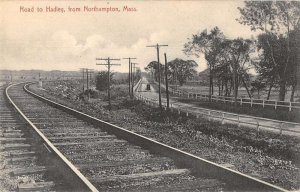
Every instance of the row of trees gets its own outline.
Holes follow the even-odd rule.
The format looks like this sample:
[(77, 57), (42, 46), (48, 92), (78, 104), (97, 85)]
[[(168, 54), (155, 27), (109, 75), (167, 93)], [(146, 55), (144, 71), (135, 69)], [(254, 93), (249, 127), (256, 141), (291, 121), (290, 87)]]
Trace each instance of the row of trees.
[(254, 62), (255, 67), (260, 79), (269, 87), (268, 97), (269, 98), (272, 87), (277, 86), (279, 87), (279, 100), (285, 100), (286, 89), (288, 86), (292, 87), (291, 101), (293, 100), (295, 89), (297, 83), (296, 78), (296, 70), (299, 60), (297, 64), (297, 54), (299, 50), (299, 43), (297, 46), (297, 35), (300, 31), (300, 2), (294, 1), (266, 1), (260, 2), (250, 1), (245, 3), (245, 8), (239, 8), (241, 16), (238, 20), (241, 24), (247, 25), (251, 27), (251, 30), (259, 30), (263, 33), (258, 36), (257, 46), (259, 53), (258, 59)]
[(206, 29), (200, 33), (194, 35), (184, 46), (184, 53), (188, 55), (194, 55), (198, 57), (203, 53), (209, 67), (210, 74), (209, 76), (210, 94), (213, 94), (214, 86), (214, 79), (218, 79), (218, 85), (221, 90), (221, 94), (228, 96), (231, 94), (232, 89), (236, 97), (238, 93), (238, 88), (240, 84), (244, 85), (250, 97), (251, 97), (247, 84), (245, 83), (249, 81), (249, 76), (248, 72), (250, 68), (250, 54), (254, 51), (252, 45), (254, 41), (247, 39), (239, 38), (231, 40), (225, 37), (225, 36), (218, 27), (214, 27), (209, 33)]
[[(184, 60), (177, 58), (167, 63), (168, 69), (168, 81), (175, 84), (178, 80), (178, 82), (181, 86), (191, 77), (192, 77), (197, 74), (196, 67), (199, 65), (193, 60)], [(154, 77), (155, 81), (158, 81), (159, 72), (158, 67), (159, 66), (157, 61), (151, 61), (144, 69)], [(165, 68), (163, 64), (160, 64), (160, 72), (161, 77), (165, 76)]]
[[(256, 39), (242, 39), (244, 38), (228, 39), (217, 26), (208, 32), (206, 29), (199, 33), (192, 36), (184, 46), (184, 53), (188, 55), (193, 55), (197, 57), (204, 54), (206, 60), (210, 71), (209, 84), (210, 89), (209, 93), (213, 94), (214, 83), (216, 79), (219, 87), (219, 93), (226, 96), (230, 95), (232, 89), (234, 97), (237, 97), (239, 86), (244, 86), (250, 98), (253, 94), (248, 87), (252, 86), (252, 90), (268, 87), (268, 94), (267, 99), (269, 99), (272, 88), (279, 87), (279, 100), (285, 100), (287, 87), (291, 87), (292, 92), (290, 100), (293, 100), (295, 90), (297, 82), (296, 77), (296, 70), (299, 60), (297, 64), (297, 55), (299, 51), (299, 44), (297, 44), (297, 34), (299, 38), (300, 2), (278, 1), (246, 1), (244, 7), (239, 9), (241, 16), (237, 19), (241, 24), (250, 26), (252, 31), (260, 30), (261, 32)], [(254, 67), (258, 75), (258, 79), (254, 82), (250, 82), (250, 78), (249, 69)]]

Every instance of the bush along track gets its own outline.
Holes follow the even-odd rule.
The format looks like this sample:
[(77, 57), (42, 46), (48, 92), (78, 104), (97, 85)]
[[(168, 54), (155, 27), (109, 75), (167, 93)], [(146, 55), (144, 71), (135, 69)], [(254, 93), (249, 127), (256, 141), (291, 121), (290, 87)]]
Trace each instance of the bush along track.
[[(277, 134), (261, 131), (257, 137), (255, 130), (251, 130), (231, 124), (222, 124), (218, 122), (209, 121), (201, 118), (187, 117), (183, 115), (162, 111), (157, 108), (148, 106), (138, 101), (130, 99), (124, 95), (117, 98), (113, 103), (113, 111), (106, 110), (106, 102), (100, 99), (87, 101), (81, 100), (74, 97), (65, 97), (59, 92), (53, 92), (53, 82), (45, 85), (45, 90), (38, 89), (35, 85), (30, 86), (31, 90), (39, 94), (63, 104), (101, 119), (123, 127), (127, 129), (149, 137), (166, 144), (180, 149), (228, 167), (253, 176), (285, 188), (291, 190), (300, 188), (299, 156), (300, 152), (300, 143), (298, 138), (289, 136), (280, 136)], [(123, 86), (124, 90), (128, 87)]]

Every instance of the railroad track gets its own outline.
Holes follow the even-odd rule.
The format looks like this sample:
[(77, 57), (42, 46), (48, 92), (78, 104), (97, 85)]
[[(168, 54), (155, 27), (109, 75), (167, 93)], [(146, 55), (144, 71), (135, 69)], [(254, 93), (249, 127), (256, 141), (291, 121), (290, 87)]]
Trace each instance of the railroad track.
[(68, 167), (63, 169), (68, 171), (68, 175), (75, 183), (79, 183), (77, 190), (88, 191), (222, 191), (226, 190), (281, 191), (286, 190), (227, 168), (208, 161), (142, 136), (106, 122), (100, 120), (78, 111), (54, 102), (30, 92), (24, 84), (17, 84), (19, 85), (10, 86), (7, 92), (8, 96), (13, 104), (29, 123), (39, 134), (44, 141), (51, 152), (63, 159), (64, 165)]
[(5, 86), (0, 86), (0, 151), (1, 163), (0, 171), (4, 177), (1, 179), (0, 186), (0, 191), (4, 190), (31, 191), (57, 191), (66, 189), (67, 186), (59, 180), (59, 175), (54, 173), (52, 167), (45, 162), (45, 157), (43, 151), (34, 144), (34, 139), (30, 133), (28, 124), (18, 117), (18, 115), (8, 103), (5, 97)]

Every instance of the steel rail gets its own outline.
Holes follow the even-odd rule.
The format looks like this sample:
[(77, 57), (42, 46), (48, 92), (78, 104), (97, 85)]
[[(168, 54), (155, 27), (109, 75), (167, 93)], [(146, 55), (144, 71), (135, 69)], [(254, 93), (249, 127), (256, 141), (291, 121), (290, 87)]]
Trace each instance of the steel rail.
[(59, 169), (62, 173), (68, 177), (69, 183), (72, 187), (73, 186), (76, 191), (89, 191), (98, 192), (98, 190), (88, 181), (84, 175), (82, 175), (80, 171), (62, 154), (48, 139), (34, 124), (30, 121), (18, 107), (11, 98), (8, 93), (8, 89), (13, 86), (18, 85), (24, 83), (19, 83), (17, 84), (13, 84), (7, 87), (5, 91), (6, 97), (7, 97), (9, 101), (17, 111), (22, 117), (30, 126), (42, 141), (46, 148), (51, 151), (51, 155), (52, 153), (56, 158), (55, 160), (60, 164), (59, 166), (64, 169)]
[(242, 173), (225, 167), (210, 161), (203, 159), (199, 157), (175, 148), (154, 140), (125, 129), (121, 127), (112, 124), (96, 118), (89, 115), (48, 99), (30, 91), (27, 87), (28, 84), (24, 86), (24, 90), (28, 93), (36, 98), (49, 104), (56, 108), (64, 111), (90, 123), (95, 125), (108, 132), (115, 135), (120, 139), (124, 139), (133, 144), (137, 145), (154, 153), (163, 155), (171, 158), (175, 161), (177, 165), (181, 167), (190, 168), (193, 174), (198, 175), (203, 175), (219, 179), (225, 181), (236, 190), (236, 189), (250, 191), (288, 191), (282, 188), (271, 184)]

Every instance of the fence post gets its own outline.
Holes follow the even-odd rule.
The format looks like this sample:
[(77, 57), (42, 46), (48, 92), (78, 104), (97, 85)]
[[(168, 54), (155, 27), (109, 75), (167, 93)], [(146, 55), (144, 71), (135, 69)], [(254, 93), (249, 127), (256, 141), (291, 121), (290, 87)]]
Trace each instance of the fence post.
[(189, 97), (190, 93), (187, 93), (189, 99)]
[(196, 116), (197, 120), (199, 117), (198, 113)]
[(187, 118), (189, 115), (189, 113), (187, 111), (186, 114)]
[(180, 110), (178, 108), (178, 114), (180, 114)]
[(275, 111), (277, 108), (277, 101), (275, 101)]
[(197, 99), (197, 95), (199, 94), (196, 94), (195, 97), (196, 101)]
[(242, 98), (240, 98), (240, 104), (242, 107)]
[(238, 114), (238, 127), (240, 127), (240, 116)]
[(251, 108), (253, 104), (253, 99), (251, 97)]
[(283, 132), (282, 128), (283, 130), (283, 123), (284, 125), (283, 121), (281, 124), (280, 122), (280, 137), (282, 134), (282, 130)]
[(209, 118), (209, 121), (211, 121), (211, 112), (209, 110), (208, 114)]
[(290, 100), (289, 105), (289, 111), (291, 111), (292, 105), (291, 104), (292, 102)]
[(264, 102), (265, 100), (263, 98), (263, 109), (264, 107)]
[(257, 120), (257, 131), (256, 135), (258, 138), (259, 132), (259, 122)]
[(222, 113), (222, 124), (224, 124), (224, 113)]

